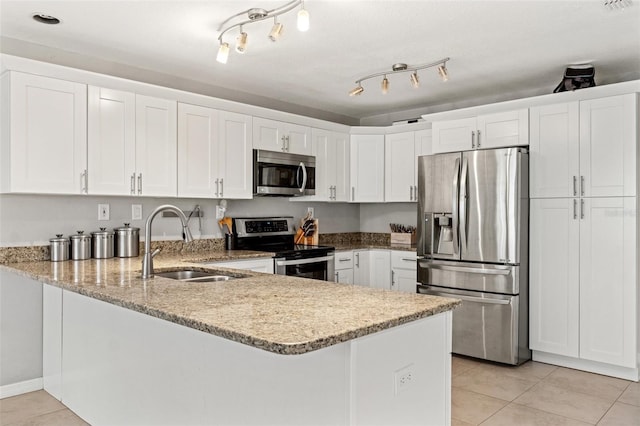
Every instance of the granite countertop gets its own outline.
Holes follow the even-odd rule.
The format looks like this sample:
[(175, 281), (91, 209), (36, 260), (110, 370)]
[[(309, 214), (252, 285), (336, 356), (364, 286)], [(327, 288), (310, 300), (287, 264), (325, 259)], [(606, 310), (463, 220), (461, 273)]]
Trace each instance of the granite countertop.
[(278, 354), (302, 354), (453, 309), (461, 302), (455, 299), (404, 293), (329, 282), (225, 268), (205, 267), (198, 262), (263, 257), (271, 257), (271, 253), (240, 251), (158, 255), (154, 260), (155, 273), (169, 270), (197, 268), (243, 277), (224, 282), (202, 283), (178, 281), (161, 277), (145, 280), (140, 279), (141, 257), (58, 262), (40, 261), (0, 265), (0, 270), (9, 271), (103, 301)]

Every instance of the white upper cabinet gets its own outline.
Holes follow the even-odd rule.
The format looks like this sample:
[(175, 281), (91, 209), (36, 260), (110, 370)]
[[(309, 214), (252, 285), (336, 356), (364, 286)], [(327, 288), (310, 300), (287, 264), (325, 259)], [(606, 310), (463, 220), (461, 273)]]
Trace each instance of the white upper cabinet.
[(390, 202), (416, 202), (418, 197), (417, 179), (417, 160), (419, 156), (424, 155), (432, 154), (432, 134), (431, 130), (422, 130), (420, 131), (399, 133), (386, 135), (385, 140), (385, 201)]
[(312, 155), (311, 136), (311, 129), (305, 126), (266, 119), (258, 117), (253, 117), (253, 148), (274, 151), (279, 151), (305, 155)]
[(350, 176), (351, 188), (350, 201), (355, 202), (384, 202), (384, 167), (385, 161), (384, 157), (385, 151), (384, 135), (352, 135), (350, 144), (351, 148), (350, 152), (351, 162)]
[(136, 95), (136, 144), (137, 194), (148, 196), (177, 196), (177, 105), (176, 101)]
[(349, 201), (349, 169), (350, 163), (349, 138), (348, 134), (324, 130), (312, 128), (313, 154), (316, 158), (316, 191), (315, 198), (319, 201)]
[(17, 72), (6, 72), (2, 78), (3, 113), (2, 117), (1, 168), (2, 192), (66, 194), (81, 194), (87, 192), (87, 85)]
[(464, 151), (476, 149), (484, 149), (500, 147), (529, 145), (528, 118), (528, 109), (482, 115), (475, 117), (453, 120), (439, 121), (433, 122), (433, 153)]
[(560, 104), (531, 108), (531, 144), (530, 148), (531, 182), (531, 198), (567, 197), (636, 196), (636, 95), (624, 95), (585, 101)]
[(219, 198), (245, 199), (251, 199), (253, 195), (252, 142), (252, 117), (247, 115), (223, 111), (219, 111), (219, 153), (220, 187)]
[(88, 159), (89, 181), (88, 190), (89, 194), (114, 195), (134, 194), (136, 181), (135, 146), (135, 97), (133, 93), (107, 89), (93, 86), (88, 86)]
[(210, 108), (180, 103), (178, 107), (178, 196), (183, 197), (208, 198), (252, 198), (252, 151), (251, 116), (215, 110)]
[(218, 148), (219, 143), (218, 120), (218, 111), (213, 109), (180, 103), (178, 107), (178, 197), (213, 198), (219, 191)]
[(637, 117), (636, 94), (627, 95), (604, 98), (580, 102), (580, 174), (581, 194), (587, 197), (616, 196), (636, 196), (636, 162), (637, 148), (636, 121)]
[(573, 197), (578, 195), (579, 159), (579, 107), (578, 102), (571, 102), (530, 108), (530, 198)]

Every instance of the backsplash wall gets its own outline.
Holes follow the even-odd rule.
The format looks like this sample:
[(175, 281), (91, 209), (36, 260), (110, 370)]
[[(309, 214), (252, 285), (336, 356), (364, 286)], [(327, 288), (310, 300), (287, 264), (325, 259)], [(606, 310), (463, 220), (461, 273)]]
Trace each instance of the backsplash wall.
[[(49, 239), (60, 233), (66, 236), (83, 229), (87, 233), (98, 230), (100, 226), (109, 229), (120, 226), (125, 222), (140, 228), (143, 237), (145, 218), (158, 206), (164, 204), (173, 204), (184, 210), (192, 210), (198, 203), (204, 212), (202, 220), (202, 230), (200, 231), (197, 217), (193, 217), (190, 222), (190, 228), (195, 238), (221, 238), (222, 234), (215, 218), (215, 208), (220, 201), (205, 199), (147, 198), (124, 197), (3, 194), (0, 198), (0, 247), (38, 245), (47, 245)], [(250, 200), (228, 200), (226, 215), (231, 217), (252, 216), (288, 215), (299, 219), (305, 215), (308, 207), (313, 207), (319, 222), (320, 233), (360, 232), (360, 206), (356, 204), (336, 203), (289, 202), (287, 198), (271, 198), (267, 197)], [(181, 230), (178, 218), (164, 218), (158, 215), (153, 223), (152, 234), (155, 239), (181, 239)], [(106, 203), (110, 205), (110, 221), (97, 221), (99, 204)], [(131, 204), (142, 204), (142, 220), (131, 221)], [(373, 232), (389, 232), (383, 229)]]
[(360, 204), (360, 222), (359, 226), (360, 232), (390, 233), (389, 223), (396, 223), (404, 225), (416, 226), (417, 218), (417, 203), (386, 203), (382, 204)]

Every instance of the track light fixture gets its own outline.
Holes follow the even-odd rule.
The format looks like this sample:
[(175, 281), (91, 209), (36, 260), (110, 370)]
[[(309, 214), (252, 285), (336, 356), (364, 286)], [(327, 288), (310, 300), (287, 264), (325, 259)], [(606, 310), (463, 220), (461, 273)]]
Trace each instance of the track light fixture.
[(388, 93), (390, 83), (387, 77), (389, 75), (397, 73), (411, 72), (410, 79), (410, 83), (414, 88), (418, 88), (420, 83), (419, 82), (418, 71), (424, 69), (435, 67), (438, 66), (438, 72), (443, 82), (448, 80), (448, 72), (445, 63), (451, 59), (447, 57), (438, 61), (423, 65), (411, 66), (404, 63), (400, 63), (394, 64), (391, 68), (391, 72), (386, 71), (375, 73), (358, 79), (354, 82), (358, 85), (348, 93), (351, 96), (359, 95), (364, 92), (364, 88), (362, 86), (362, 82), (369, 79), (381, 76), (384, 76), (381, 85), (382, 93), (384, 94)]
[[(224, 34), (233, 29), (239, 28), (239, 33), (237, 37), (235, 50), (239, 53), (246, 52), (248, 36), (243, 30), (243, 26), (252, 23), (272, 18), (274, 19), (274, 24), (268, 35), (269, 39), (274, 42), (280, 38), (283, 30), (283, 25), (277, 21), (277, 17), (292, 10), (297, 7), (301, 6), (297, 16), (297, 27), (299, 31), (307, 31), (309, 28), (309, 14), (304, 5), (304, 0), (295, 0), (287, 3), (280, 7), (269, 10), (258, 8), (252, 8), (232, 16), (221, 23), (218, 29), (220, 33), (218, 37), (219, 47), (216, 60), (221, 63), (226, 63), (229, 55), (229, 44), (223, 41)], [(240, 22), (231, 22), (240, 19)], [(245, 15), (247, 18), (240, 18)]]

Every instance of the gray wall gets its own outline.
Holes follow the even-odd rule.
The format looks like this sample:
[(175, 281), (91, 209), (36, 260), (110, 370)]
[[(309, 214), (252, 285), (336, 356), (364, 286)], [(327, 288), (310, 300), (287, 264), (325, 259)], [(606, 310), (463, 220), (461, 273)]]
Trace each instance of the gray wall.
[(42, 371), (42, 283), (3, 271), (0, 271), (0, 386), (41, 378)]
[(383, 204), (362, 204), (360, 207), (360, 232), (371, 232), (390, 233), (389, 223), (396, 223), (406, 225), (416, 226), (417, 214), (417, 203), (387, 203)]
[[(194, 236), (206, 238), (223, 237), (214, 215), (218, 200), (200, 199), (151, 198), (121, 197), (33, 195), (15, 194), (0, 195), (0, 246), (14, 246), (48, 244), (48, 240), (58, 233), (66, 235), (75, 234), (79, 229), (87, 232), (96, 231), (100, 227), (114, 228), (126, 222), (144, 229), (144, 220), (131, 221), (131, 204), (143, 204), (143, 219), (156, 207), (162, 204), (174, 204), (184, 210), (191, 210), (197, 203), (204, 210), (201, 233), (197, 218), (191, 218), (190, 227)], [(228, 200), (226, 215), (231, 217), (274, 215), (289, 215), (299, 219), (305, 215), (308, 207), (313, 207), (319, 222), (320, 233), (358, 232), (360, 224), (360, 207), (354, 204), (338, 203), (334, 204), (324, 203), (291, 202), (286, 198), (258, 198), (251, 200)], [(153, 222), (153, 237), (159, 239), (179, 239), (182, 233), (177, 218), (163, 218), (159, 216)], [(108, 203), (110, 207), (110, 221), (97, 221), (98, 203)]]

